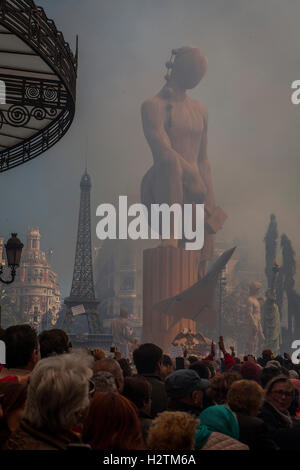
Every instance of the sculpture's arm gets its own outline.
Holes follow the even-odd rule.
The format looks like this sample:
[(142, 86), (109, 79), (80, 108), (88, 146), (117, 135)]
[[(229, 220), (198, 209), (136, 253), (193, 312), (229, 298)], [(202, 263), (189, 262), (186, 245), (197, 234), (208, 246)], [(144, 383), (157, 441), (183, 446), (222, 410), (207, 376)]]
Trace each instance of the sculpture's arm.
[(183, 160), (181, 155), (173, 149), (169, 138), (164, 128), (164, 117), (161, 112), (160, 106), (151, 100), (147, 100), (142, 104), (141, 111), (142, 121), (144, 134), (151, 149), (155, 162), (160, 162), (165, 159), (172, 158)]
[(207, 189), (206, 197), (205, 201), (206, 207), (207, 212), (210, 213), (214, 210), (215, 206), (215, 202), (210, 164), (209, 163), (207, 155), (207, 124), (208, 118), (206, 110), (203, 119), (204, 123), (204, 127), (202, 133), (201, 140), (200, 149), (198, 157), (198, 166), (200, 174), (203, 179)]

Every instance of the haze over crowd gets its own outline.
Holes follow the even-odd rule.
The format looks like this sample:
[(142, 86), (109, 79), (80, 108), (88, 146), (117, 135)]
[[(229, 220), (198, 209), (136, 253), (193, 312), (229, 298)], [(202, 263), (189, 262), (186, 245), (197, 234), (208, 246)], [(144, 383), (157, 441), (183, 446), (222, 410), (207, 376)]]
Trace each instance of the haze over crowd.
[(208, 71), (202, 82), (190, 95), (206, 104), (209, 113), (208, 136), (208, 151), (217, 203), (227, 212), (228, 218), (219, 238), (227, 240), (240, 239), (249, 251), (251, 261), (263, 270), (264, 264), (263, 240), (271, 213), (276, 213), (280, 233), (285, 232), (292, 241), (299, 261), (300, 257), (300, 242), (298, 232), (300, 224), (299, 197), (300, 148), (299, 133), (300, 108), (291, 103), (291, 82), (300, 78), (299, 29), (300, 4), (294, 0), (251, 0), (185, 0), (144, 1), (136, 0), (88, 0), (84, 2), (77, 0), (37, 0), (75, 49), (75, 35), (79, 34), (79, 67), (76, 118), (68, 134), (50, 151), (33, 161), (1, 175), (0, 193), (2, 200), (1, 236), (8, 237), (11, 231), (16, 231), (24, 242), (29, 226), (38, 226), (41, 232), (43, 249), (54, 248), (51, 262), (59, 277), (63, 295), (69, 295), (74, 260), (79, 204), (79, 183), (87, 159), (89, 172), (92, 178), (92, 228), (94, 247), (99, 243), (96, 239), (96, 206), (105, 202), (116, 204), (119, 195), (128, 195), (131, 201), (139, 202), (139, 188), (141, 179), (152, 163), (152, 156), (143, 135), (140, 118), (140, 105), (147, 98), (157, 93), (164, 83), (165, 63), (169, 58), (171, 49), (192, 44), (202, 49), (208, 59)]

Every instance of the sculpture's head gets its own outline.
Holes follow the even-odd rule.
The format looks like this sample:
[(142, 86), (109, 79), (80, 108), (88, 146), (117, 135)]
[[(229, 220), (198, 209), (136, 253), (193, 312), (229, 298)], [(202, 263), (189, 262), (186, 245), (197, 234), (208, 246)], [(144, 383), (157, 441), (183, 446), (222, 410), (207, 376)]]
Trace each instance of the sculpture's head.
[(262, 284), (260, 282), (254, 281), (255, 282), (251, 282), (249, 289), (250, 291), (250, 295), (255, 295), (259, 292), (262, 287)]
[[(167, 82), (172, 81), (176, 83), (180, 88), (187, 89), (192, 89), (199, 83), (205, 74), (207, 69), (207, 58), (197, 47), (188, 46), (172, 50), (172, 57), (170, 61), (165, 64), (169, 71), (166, 77)], [(172, 61), (173, 56), (174, 60)]]

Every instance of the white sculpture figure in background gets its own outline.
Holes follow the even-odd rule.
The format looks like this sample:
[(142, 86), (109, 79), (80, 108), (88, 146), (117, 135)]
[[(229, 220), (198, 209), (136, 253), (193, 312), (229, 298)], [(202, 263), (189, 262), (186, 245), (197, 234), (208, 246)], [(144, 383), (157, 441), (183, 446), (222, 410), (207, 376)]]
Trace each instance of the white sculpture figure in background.
[(248, 341), (245, 353), (250, 354), (256, 355), (261, 353), (263, 349), (265, 339), (262, 327), (261, 318), (261, 305), (258, 296), (260, 291), (262, 287), (261, 283), (257, 282), (252, 282), (249, 287), (249, 296), (247, 300), (247, 313), (249, 320), (249, 324), (248, 331), (249, 329)]

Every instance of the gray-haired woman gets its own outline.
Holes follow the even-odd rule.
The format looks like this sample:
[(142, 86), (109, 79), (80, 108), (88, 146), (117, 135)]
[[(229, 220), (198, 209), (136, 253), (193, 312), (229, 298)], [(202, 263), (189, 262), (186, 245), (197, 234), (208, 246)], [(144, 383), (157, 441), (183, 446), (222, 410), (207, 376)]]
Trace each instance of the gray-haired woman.
[(24, 413), (19, 429), (15, 431), (5, 445), (6, 450), (66, 450), (69, 443), (79, 443), (79, 436), (72, 431), (73, 427), (79, 422), (89, 406), (89, 380), (93, 373), (90, 367), (90, 358), (75, 353), (46, 358), (41, 360), (35, 368), (30, 377)]

